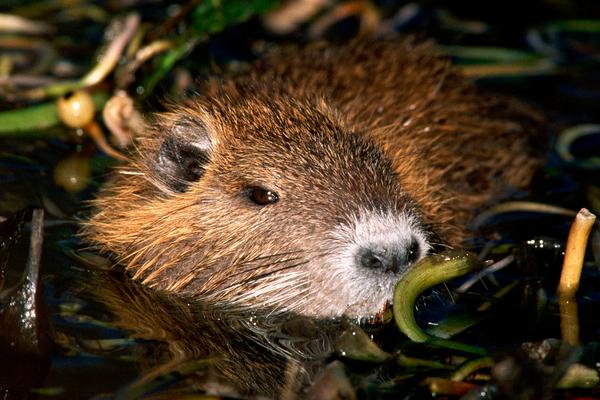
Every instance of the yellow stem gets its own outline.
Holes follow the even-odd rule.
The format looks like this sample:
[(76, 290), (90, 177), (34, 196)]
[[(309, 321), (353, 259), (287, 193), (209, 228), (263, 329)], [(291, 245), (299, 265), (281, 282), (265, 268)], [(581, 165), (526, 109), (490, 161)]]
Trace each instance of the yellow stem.
[(561, 297), (573, 298), (578, 288), (586, 250), (588, 238), (596, 219), (595, 215), (583, 207), (576, 216), (569, 233), (562, 270), (560, 282), (558, 288), (558, 292)]
[(573, 298), (560, 297), (559, 301), (561, 337), (562, 337), (563, 341), (573, 346), (579, 345), (579, 331), (578, 308), (577, 301)]
[(561, 323), (561, 335), (564, 341), (572, 345), (577, 345), (579, 342), (579, 330), (578, 309), (575, 295), (578, 289), (583, 266), (585, 253), (589, 236), (596, 219), (595, 215), (583, 208), (577, 214), (571, 227), (568, 238), (567, 243), (561, 276), (558, 288)]

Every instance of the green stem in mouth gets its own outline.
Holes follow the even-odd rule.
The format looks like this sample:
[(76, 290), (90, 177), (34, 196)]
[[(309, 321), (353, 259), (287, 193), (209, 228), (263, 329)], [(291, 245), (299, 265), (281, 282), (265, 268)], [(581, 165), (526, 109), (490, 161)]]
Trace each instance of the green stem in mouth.
[(481, 264), (474, 254), (464, 251), (453, 250), (439, 254), (427, 257), (418, 262), (396, 285), (394, 292), (393, 305), (394, 318), (399, 329), (412, 340), (416, 342), (427, 343), (476, 354), (485, 355), (485, 349), (431, 336), (426, 333), (418, 326), (414, 314), (415, 303), (422, 292), (436, 285), (472, 271)]

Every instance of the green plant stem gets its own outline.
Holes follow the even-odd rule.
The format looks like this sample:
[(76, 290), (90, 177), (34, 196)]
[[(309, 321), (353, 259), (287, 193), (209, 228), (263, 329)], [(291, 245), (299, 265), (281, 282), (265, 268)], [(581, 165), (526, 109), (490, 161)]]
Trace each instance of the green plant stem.
[[(14, 136), (21, 135), (28, 132), (36, 132), (45, 130), (58, 125), (61, 123), (58, 115), (56, 102), (52, 101), (24, 108), (0, 112), (0, 137)], [(96, 109), (101, 109), (109, 97), (107, 93), (99, 92), (92, 95)]]
[(486, 354), (485, 350), (478, 347), (443, 339), (433, 337), (424, 332), (418, 325), (414, 316), (414, 304), (422, 292), (436, 285), (474, 270), (480, 263), (474, 254), (463, 251), (451, 251), (424, 258), (411, 269), (396, 285), (394, 292), (393, 308), (395, 321), (399, 329), (414, 342), (428, 343), (456, 350), (482, 355)]

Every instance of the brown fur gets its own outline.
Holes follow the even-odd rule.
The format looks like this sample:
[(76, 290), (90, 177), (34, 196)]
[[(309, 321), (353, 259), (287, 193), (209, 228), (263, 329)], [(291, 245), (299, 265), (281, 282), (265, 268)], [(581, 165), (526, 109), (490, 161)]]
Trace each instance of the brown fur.
[[(515, 100), (483, 93), (464, 78), (429, 44), (417, 44), (409, 41), (358, 43), (344, 46), (313, 44), (303, 49), (292, 47), (279, 49), (237, 75), (209, 81), (201, 90), (201, 95), (157, 118), (145, 137), (141, 138), (131, 159), (110, 180), (93, 204), (95, 212), (82, 231), (85, 238), (103, 251), (114, 253), (137, 280), (164, 290), (209, 297), (218, 301), (268, 304), (316, 314), (325, 300), (313, 302), (316, 293), (332, 302), (340, 293), (339, 285), (314, 271), (304, 276), (301, 267), (310, 259), (318, 259), (335, 247), (335, 240), (327, 236), (328, 229), (366, 207), (411, 211), (430, 234), (431, 239), (455, 246), (465, 238), (468, 218), (493, 197), (527, 185), (540, 161), (528, 142), (543, 131), (543, 120), (535, 110)], [(182, 118), (202, 122), (213, 142), (211, 156), (201, 179), (182, 193), (174, 192), (154, 169), (161, 144)], [(275, 188), (282, 196), (279, 207), (252, 208), (240, 194), (247, 185), (259, 183)], [(282, 283), (281, 276), (290, 272), (289, 283)]]

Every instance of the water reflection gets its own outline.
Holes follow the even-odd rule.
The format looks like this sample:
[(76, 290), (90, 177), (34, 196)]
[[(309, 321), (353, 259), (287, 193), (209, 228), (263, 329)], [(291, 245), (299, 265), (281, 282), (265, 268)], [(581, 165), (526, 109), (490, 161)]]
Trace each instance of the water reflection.
[(276, 313), (271, 310), (249, 311), (241, 309), (231, 309), (172, 296), (143, 287), (116, 274), (98, 272), (87, 286), (90, 295), (113, 315), (112, 324), (130, 332), (130, 337), (146, 342), (145, 353), (140, 363), (140, 378), (123, 389), (119, 396), (126, 398), (140, 396), (160, 386), (172, 393), (193, 389), (203, 393), (224, 396), (265, 396), (271, 398), (291, 398), (303, 393), (333, 350), (333, 343), (341, 325), (336, 321), (317, 321), (302, 316)]

